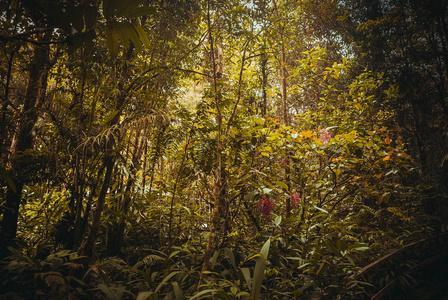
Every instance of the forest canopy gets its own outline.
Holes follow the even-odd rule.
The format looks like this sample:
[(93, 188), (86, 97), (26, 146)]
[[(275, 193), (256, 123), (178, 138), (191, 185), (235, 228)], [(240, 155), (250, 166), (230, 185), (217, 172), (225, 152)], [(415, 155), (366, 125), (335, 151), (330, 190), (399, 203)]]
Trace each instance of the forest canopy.
[(441, 0), (102, 0), (87, 1), (11, 0), (0, 2), (0, 127), (0, 297), (7, 299), (415, 299), (441, 299), (448, 296), (447, 218), (448, 206), (448, 2)]

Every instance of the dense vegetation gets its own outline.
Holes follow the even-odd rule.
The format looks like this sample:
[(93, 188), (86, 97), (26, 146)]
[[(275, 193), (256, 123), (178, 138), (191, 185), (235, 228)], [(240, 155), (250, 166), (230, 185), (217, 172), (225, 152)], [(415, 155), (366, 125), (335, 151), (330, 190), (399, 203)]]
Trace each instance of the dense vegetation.
[(0, 168), (0, 297), (8, 299), (377, 299), (441, 299), (447, 295), (448, 269), (446, 234), (448, 205), (448, 4), (442, 0), (270, 0), (112, 0), (96, 1), (19, 0), (0, 2), (0, 93), (1, 97)]

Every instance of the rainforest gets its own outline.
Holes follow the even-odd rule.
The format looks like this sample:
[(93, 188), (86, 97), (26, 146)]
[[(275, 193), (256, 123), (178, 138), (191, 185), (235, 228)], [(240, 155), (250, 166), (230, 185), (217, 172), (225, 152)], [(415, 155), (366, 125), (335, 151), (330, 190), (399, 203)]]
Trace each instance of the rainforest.
[(0, 299), (176, 299), (448, 299), (448, 2), (440, 0), (2, 0), (0, 6)]

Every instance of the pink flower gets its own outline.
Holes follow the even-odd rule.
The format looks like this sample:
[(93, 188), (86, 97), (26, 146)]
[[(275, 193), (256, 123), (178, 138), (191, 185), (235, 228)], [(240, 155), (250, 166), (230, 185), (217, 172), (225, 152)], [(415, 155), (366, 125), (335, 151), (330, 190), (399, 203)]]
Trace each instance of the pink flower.
[(272, 211), (275, 205), (275, 202), (272, 200), (265, 197), (263, 199), (259, 201), (258, 206), (259, 211), (267, 218), (269, 219), (271, 211)]
[(328, 143), (331, 139), (332, 135), (331, 133), (327, 131), (327, 128), (326, 130), (325, 128), (320, 130), (320, 141), (325, 145), (329, 144)]
[(300, 200), (300, 194), (297, 193), (292, 195), (291, 203), (291, 207), (294, 209), (296, 209), (298, 206), (298, 204)]

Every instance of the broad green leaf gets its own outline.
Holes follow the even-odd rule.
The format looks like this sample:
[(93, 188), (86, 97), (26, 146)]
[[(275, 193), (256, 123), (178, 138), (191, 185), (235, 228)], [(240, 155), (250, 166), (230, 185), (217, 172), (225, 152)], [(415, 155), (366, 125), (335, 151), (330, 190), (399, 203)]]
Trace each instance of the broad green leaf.
[(158, 300), (158, 296), (155, 292), (145, 291), (147, 292), (143, 292), (139, 293), (136, 299), (137, 300)]
[(288, 190), (288, 185), (285, 183), (281, 181), (275, 181), (275, 184), (282, 188), (286, 190)]
[(173, 290), (175, 295), (175, 299), (178, 300), (182, 300), (183, 298), (183, 294), (181, 289), (180, 288), (180, 287), (176, 280), (175, 282), (172, 282)]
[(236, 271), (236, 267), (237, 268), (235, 259), (234, 254), (232, 250), (226, 247), (225, 249), (224, 247), (224, 250), (227, 256), (230, 260), (232, 264), (232, 265)]
[(112, 24), (108, 24), (106, 27), (106, 44), (108, 49), (111, 56), (115, 58), (118, 54), (118, 35)]
[(332, 242), (328, 240), (326, 240), (324, 241), (329, 250), (335, 255), (340, 255), (340, 251), (338, 251), (338, 249), (334, 246)]
[(251, 280), (250, 269), (246, 267), (240, 269), (247, 284), (249, 290), (251, 290), (252, 285), (251, 284)]
[(337, 242), (337, 246), (340, 251), (343, 252), (347, 249), (347, 246), (344, 240), (340, 239)]
[(150, 42), (148, 38), (147, 34), (142, 27), (138, 22), (133, 22), (133, 25), (141, 41), (144, 46), (149, 48), (150, 46)]
[(264, 275), (267, 259), (269, 253), (270, 241), (270, 237), (265, 243), (262, 248), (260, 252), (260, 254), (263, 256), (259, 258), (258, 257), (254, 272), (252, 281), (252, 285), (251, 300), (256, 300), (260, 299), (260, 294), (261, 290), (262, 282), (264, 278)]
[(140, 2), (141, 1), (131, 0), (119, 0), (121, 1), (116, 1), (116, 7), (115, 5), (116, 12), (116, 16), (128, 16), (128, 14), (136, 9)]
[(172, 277), (180, 273), (180, 271), (175, 271), (171, 273), (163, 279), (163, 280), (158, 286), (155, 291), (157, 293), (163, 285), (167, 283)]

